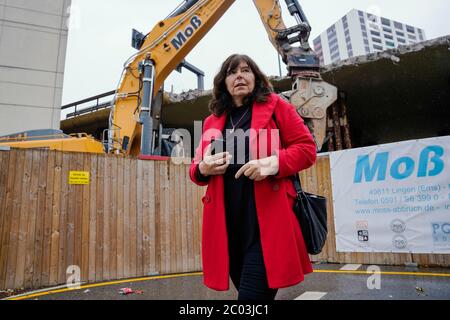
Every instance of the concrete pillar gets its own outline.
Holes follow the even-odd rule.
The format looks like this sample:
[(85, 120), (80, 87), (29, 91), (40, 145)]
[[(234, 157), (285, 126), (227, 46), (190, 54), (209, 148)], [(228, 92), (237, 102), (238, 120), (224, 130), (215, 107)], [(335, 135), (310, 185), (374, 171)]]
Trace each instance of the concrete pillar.
[(59, 129), (64, 69), (67, 43), (69, 8), (72, 0), (0, 0), (0, 136), (22, 131), (38, 129)]

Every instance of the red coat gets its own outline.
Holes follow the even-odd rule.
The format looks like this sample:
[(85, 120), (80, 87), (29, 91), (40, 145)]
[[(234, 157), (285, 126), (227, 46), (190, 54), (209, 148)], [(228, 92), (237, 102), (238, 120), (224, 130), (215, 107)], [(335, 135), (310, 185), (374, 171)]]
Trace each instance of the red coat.
[[(304, 280), (304, 275), (312, 272), (312, 267), (305, 246), (300, 227), (292, 209), (296, 193), (293, 184), (288, 177), (313, 165), (316, 158), (316, 147), (311, 134), (294, 107), (275, 94), (271, 94), (267, 103), (255, 103), (253, 107), (251, 129), (280, 129), (280, 134), (284, 149), (279, 146), (276, 151), (270, 149), (270, 138), (265, 140), (266, 135), (253, 132), (250, 136), (250, 154), (255, 160), (262, 142), (267, 144), (268, 155), (277, 154), (279, 159), (279, 171), (277, 176), (271, 176), (259, 182), (254, 182), (254, 190), (261, 241), (269, 288), (281, 288), (295, 285)], [(207, 184), (197, 180), (195, 173), (197, 167), (212, 137), (220, 137), (226, 123), (226, 114), (219, 117), (212, 115), (207, 118), (204, 123), (202, 139), (190, 168), (190, 177), (193, 182), (201, 186), (209, 185), (203, 199), (202, 256), (204, 283), (209, 288), (221, 291), (229, 290), (229, 266), (228, 243), (225, 212), (223, 175), (212, 176)], [(274, 111), (277, 126), (272, 118)]]

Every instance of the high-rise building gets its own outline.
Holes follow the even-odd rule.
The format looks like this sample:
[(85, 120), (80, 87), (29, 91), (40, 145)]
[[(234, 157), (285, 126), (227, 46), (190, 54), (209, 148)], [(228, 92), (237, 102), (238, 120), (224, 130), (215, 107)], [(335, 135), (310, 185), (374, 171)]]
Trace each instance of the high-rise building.
[(60, 129), (60, 120), (63, 82), (68, 30), (68, 22), (71, 0), (42, 0), (16, 1), (0, 0), (0, 136), (36, 129)]
[(424, 30), (419, 28), (361, 11), (353, 9), (342, 18), (313, 40), (314, 49), (319, 56), (322, 65), (333, 63), (353, 57), (386, 50), (398, 47), (398, 46), (420, 42), (426, 40), (425, 34)]

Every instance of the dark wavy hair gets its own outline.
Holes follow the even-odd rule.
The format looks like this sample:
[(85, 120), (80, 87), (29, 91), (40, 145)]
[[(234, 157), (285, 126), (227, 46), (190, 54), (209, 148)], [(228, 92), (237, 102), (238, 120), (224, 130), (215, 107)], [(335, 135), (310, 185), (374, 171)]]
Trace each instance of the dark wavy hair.
[(226, 85), (225, 80), (230, 71), (237, 68), (241, 62), (246, 62), (255, 76), (255, 87), (251, 95), (247, 96), (244, 100), (244, 104), (247, 104), (255, 102), (261, 103), (262, 102), (267, 102), (268, 97), (273, 90), (273, 88), (266, 75), (262, 72), (258, 66), (251, 58), (246, 55), (238, 54), (233, 54), (224, 61), (219, 72), (214, 79), (213, 97), (209, 104), (209, 111), (217, 116), (221, 115), (225, 112), (229, 112), (234, 107), (234, 103), (232, 97), (228, 91)]

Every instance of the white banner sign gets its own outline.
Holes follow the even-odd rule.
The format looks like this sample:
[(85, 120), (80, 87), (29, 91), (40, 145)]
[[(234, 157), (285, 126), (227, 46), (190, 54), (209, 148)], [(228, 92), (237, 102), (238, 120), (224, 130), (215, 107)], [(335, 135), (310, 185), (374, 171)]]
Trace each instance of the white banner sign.
[(410, 141), (335, 152), (330, 155), (337, 252), (386, 252), (437, 253), (450, 254), (450, 136), (442, 137)]

